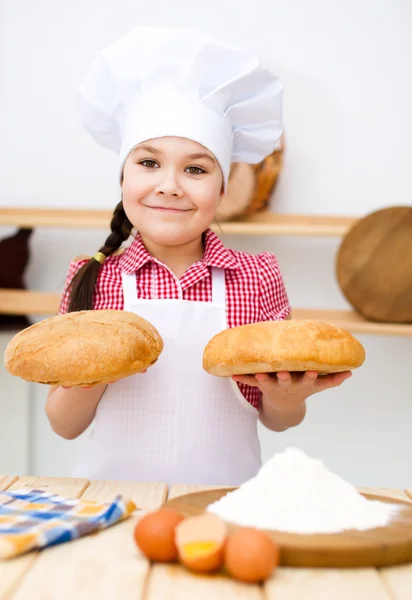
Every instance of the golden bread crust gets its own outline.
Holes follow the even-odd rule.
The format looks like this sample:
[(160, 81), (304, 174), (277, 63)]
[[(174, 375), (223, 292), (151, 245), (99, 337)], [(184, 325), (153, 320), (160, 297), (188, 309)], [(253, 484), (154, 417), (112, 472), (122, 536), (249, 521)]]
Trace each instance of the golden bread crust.
[(24, 329), (12, 338), (5, 351), (5, 366), (12, 374), (29, 381), (56, 385), (75, 386), (108, 383), (140, 372), (155, 363), (163, 348), (163, 341), (159, 333), (148, 321), (128, 311), (106, 310), (74, 312), (49, 318)]
[(227, 329), (214, 336), (206, 346), (203, 357), (203, 368), (209, 373), (216, 376), (227, 377), (234, 375), (284, 371), (303, 371), (314, 370), (320, 373), (329, 373), (350, 370), (361, 366), (365, 358), (365, 352), (363, 346), (352, 334), (345, 330), (321, 321), (291, 319), (287, 320), (261, 322)]

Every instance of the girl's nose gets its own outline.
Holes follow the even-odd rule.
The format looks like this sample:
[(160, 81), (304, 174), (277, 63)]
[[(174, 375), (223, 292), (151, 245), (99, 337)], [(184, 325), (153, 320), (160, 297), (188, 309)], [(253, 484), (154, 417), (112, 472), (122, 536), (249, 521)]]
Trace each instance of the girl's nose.
[(159, 195), (164, 195), (176, 197), (182, 197), (183, 193), (176, 180), (176, 177), (170, 173), (162, 179), (155, 187), (155, 193)]

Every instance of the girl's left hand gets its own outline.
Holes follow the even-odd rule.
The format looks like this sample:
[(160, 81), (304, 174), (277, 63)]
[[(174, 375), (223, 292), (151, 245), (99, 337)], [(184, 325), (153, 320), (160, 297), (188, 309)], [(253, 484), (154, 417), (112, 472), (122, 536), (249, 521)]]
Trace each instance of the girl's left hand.
[(303, 402), (310, 396), (318, 392), (341, 385), (343, 382), (351, 377), (352, 371), (346, 371), (324, 375), (320, 375), (315, 371), (308, 371), (304, 373), (291, 373), (284, 371), (276, 373), (262, 373), (254, 375), (237, 375), (232, 377), (232, 380), (259, 388), (264, 396), (271, 400), (274, 405), (279, 404), (279, 409), (285, 400), (289, 405)]

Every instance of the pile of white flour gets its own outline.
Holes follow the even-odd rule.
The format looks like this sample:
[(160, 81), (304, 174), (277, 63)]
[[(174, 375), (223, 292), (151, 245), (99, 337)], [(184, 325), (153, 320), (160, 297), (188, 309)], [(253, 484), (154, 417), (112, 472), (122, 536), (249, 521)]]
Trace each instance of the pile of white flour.
[(277, 454), (263, 465), (257, 475), (243, 484), (237, 489), (208, 506), (207, 511), (214, 513), (226, 521), (246, 526), (305, 534), (316, 533), (332, 533), (350, 529), (363, 530), (385, 525), (399, 509), (396, 505), (368, 500), (358, 493), (357, 489), (327, 469), (320, 460), (313, 459), (297, 448), (288, 448), (282, 453)]

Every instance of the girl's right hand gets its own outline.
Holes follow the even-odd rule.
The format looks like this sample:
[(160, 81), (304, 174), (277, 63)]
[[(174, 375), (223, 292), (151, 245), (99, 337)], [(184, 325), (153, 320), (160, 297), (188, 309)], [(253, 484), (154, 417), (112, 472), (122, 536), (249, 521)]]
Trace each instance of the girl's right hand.
[[(82, 389), (91, 389), (95, 386), (78, 386)], [(60, 386), (64, 389), (71, 389), (77, 386)], [(108, 385), (115, 383), (116, 383), (116, 381), (112, 381), (107, 384)], [(146, 369), (142, 371), (139, 373), (144, 373), (148, 370)]]

